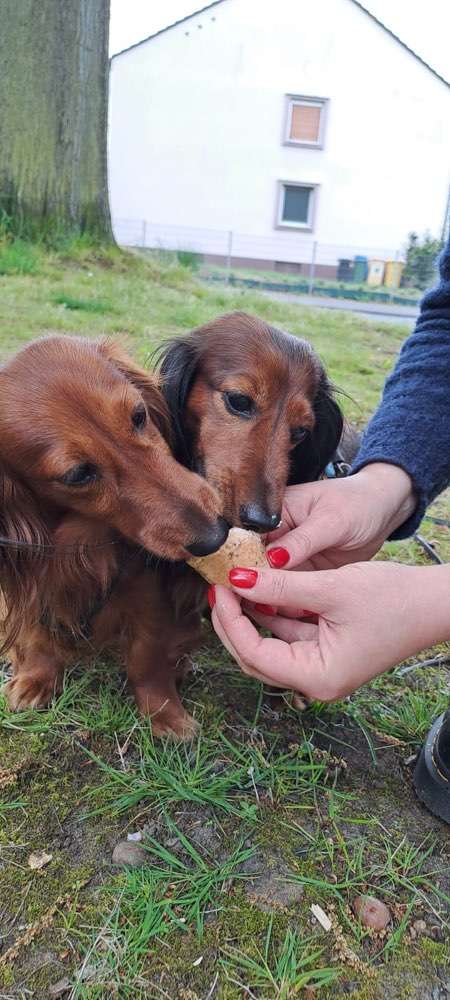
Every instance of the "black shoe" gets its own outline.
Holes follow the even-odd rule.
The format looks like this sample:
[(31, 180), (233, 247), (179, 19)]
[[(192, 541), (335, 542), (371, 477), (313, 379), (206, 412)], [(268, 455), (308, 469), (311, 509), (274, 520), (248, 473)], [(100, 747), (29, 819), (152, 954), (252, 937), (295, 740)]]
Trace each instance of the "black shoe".
[(436, 816), (450, 824), (450, 708), (434, 722), (434, 723), (420, 752), (414, 772), (414, 786), (418, 797), (429, 810)]

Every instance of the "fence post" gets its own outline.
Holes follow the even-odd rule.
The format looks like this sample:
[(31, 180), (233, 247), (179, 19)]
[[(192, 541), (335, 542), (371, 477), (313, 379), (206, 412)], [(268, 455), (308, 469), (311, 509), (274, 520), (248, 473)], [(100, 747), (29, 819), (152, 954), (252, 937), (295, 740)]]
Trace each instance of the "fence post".
[(233, 232), (228, 230), (227, 249), (227, 256), (226, 267), (227, 271), (226, 278), (226, 282), (228, 285), (230, 280), (231, 266), (232, 247), (233, 241)]
[(312, 248), (312, 252), (310, 264), (309, 275), (309, 282), (308, 291), (309, 295), (313, 295), (313, 287), (314, 283), (315, 269), (317, 249), (317, 241), (313, 241)]
[(146, 219), (142, 220), (142, 247), (146, 246)]

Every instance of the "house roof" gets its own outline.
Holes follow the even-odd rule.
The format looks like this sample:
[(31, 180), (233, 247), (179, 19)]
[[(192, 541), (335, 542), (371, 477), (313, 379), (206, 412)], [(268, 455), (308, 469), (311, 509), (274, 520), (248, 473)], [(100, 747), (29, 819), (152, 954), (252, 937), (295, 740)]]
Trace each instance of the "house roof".
[[(450, 82), (447, 80), (432, 67), (416, 52), (409, 46), (394, 32), (390, 29), (365, 6), (358, 0), (349, 0), (393, 39), (414, 58), (438, 79), (448, 87), (450, 87)], [(193, 11), (188, 15), (174, 22), (133, 44), (114, 54), (112, 59), (132, 50), (186, 22), (198, 14), (202, 14), (222, 4), (225, 0), (215, 0), (203, 7)]]
[(218, 6), (224, 2), (224, 0), (214, 0), (212, 2), (203, 7), (193, 11), (184, 17), (170, 24), (135, 43), (112, 55), (112, 59), (140, 46), (153, 39), (188, 21), (196, 15), (205, 13), (207, 11)]
[(438, 79), (448, 87), (450, 87), (450, 82), (447, 80), (432, 67), (414, 50), (409, 46), (395, 33), (390, 29), (365, 6), (358, 0), (349, 0), (396, 41), (411, 55)]

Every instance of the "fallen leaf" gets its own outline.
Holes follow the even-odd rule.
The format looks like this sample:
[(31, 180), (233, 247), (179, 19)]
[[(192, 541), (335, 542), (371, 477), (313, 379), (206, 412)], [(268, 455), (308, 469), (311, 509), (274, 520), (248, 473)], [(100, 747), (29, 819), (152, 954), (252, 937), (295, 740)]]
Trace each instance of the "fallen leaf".
[(28, 859), (28, 864), (31, 869), (35, 870), (39, 870), (43, 868), (50, 863), (52, 859), (52, 855), (48, 854), (44, 851), (38, 851), (31, 854)]

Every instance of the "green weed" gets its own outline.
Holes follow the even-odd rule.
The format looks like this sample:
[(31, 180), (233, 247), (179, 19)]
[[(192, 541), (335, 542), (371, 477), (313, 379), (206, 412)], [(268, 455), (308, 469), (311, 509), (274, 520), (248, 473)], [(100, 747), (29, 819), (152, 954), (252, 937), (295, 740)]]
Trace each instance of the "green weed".
[(101, 894), (105, 908), (100, 925), (85, 948), (84, 963), (74, 982), (74, 997), (83, 997), (82, 972), (88, 962), (92, 966), (91, 977), (97, 989), (104, 984), (118, 984), (130, 991), (139, 986), (145, 963), (149, 956), (172, 931), (187, 933), (194, 927), (199, 943), (203, 936), (205, 914), (212, 909), (216, 912), (220, 910), (234, 882), (246, 878), (239, 869), (252, 855), (252, 850), (238, 846), (223, 861), (205, 858), (175, 824), (166, 816), (167, 830), (178, 842), (183, 854), (179, 856), (152, 838), (146, 838), (144, 845), (148, 852), (148, 864), (139, 869), (130, 868), (112, 885), (104, 887)]
[(0, 238), (0, 275), (28, 275), (32, 274), (38, 270), (39, 260), (39, 255), (34, 245), (26, 241), (19, 239)]
[(86, 312), (99, 314), (106, 313), (110, 313), (115, 311), (111, 303), (99, 300), (89, 299), (81, 299), (72, 297), (69, 295), (59, 294), (54, 296), (53, 300), (57, 305), (61, 305), (65, 308), (71, 310), (81, 310)]
[(282, 942), (277, 945), (273, 940), (273, 918), (271, 916), (262, 949), (255, 947), (252, 954), (246, 953), (238, 948), (222, 948), (223, 958), (221, 962), (228, 980), (242, 990), (244, 996), (255, 997), (254, 990), (258, 991), (258, 996), (265, 996), (275, 1000), (288, 1000), (298, 994), (308, 985), (315, 989), (329, 985), (335, 981), (339, 974), (339, 969), (328, 967), (317, 967), (323, 949), (314, 948), (310, 939), (304, 937), (296, 930), (288, 929)]

